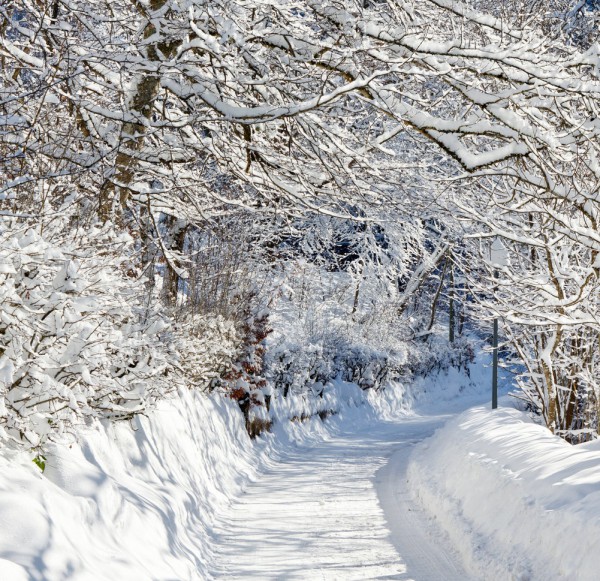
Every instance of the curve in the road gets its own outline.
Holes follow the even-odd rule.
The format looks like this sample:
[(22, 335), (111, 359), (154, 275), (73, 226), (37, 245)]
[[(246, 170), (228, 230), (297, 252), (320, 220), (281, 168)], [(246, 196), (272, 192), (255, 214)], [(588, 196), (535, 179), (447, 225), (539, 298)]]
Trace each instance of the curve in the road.
[(286, 451), (276, 463), (236, 501), (217, 527), (216, 567), (213, 573), (215, 579), (338, 580), (342, 581), (365, 580), (463, 581), (470, 578), (461, 566), (453, 550), (446, 547), (426, 516), (414, 507), (406, 483), (406, 467), (413, 444), (427, 437), (444, 421), (440, 418), (422, 419), (407, 419), (393, 423), (378, 423), (357, 431), (340, 433), (321, 443)]

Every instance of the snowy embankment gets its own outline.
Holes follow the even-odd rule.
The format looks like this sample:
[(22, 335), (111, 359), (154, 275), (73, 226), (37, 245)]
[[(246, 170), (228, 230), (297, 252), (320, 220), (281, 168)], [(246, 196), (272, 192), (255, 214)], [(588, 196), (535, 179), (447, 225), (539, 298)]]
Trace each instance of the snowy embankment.
[(47, 463), (43, 476), (26, 452), (2, 453), (0, 461), (0, 578), (13, 581), (70, 579), (99, 581), (103, 579), (172, 580), (201, 579), (211, 558), (211, 527), (214, 517), (255, 473), (256, 451), (244, 432), (243, 418), (232, 402), (187, 392), (174, 399), (162, 401), (149, 418), (140, 416), (130, 423), (109, 424), (84, 431), (80, 443), (70, 447), (54, 446), (46, 451)]
[[(98, 424), (81, 430), (79, 443), (70, 445), (49, 445), (44, 451), (46, 466), (43, 474), (33, 462), (31, 452), (3, 449), (0, 455), (0, 580), (20, 581), (89, 580), (196, 580), (210, 578), (216, 539), (215, 524), (227, 508), (285, 447), (320, 440), (328, 430), (317, 414), (321, 409), (354, 410), (354, 414), (369, 415), (369, 407), (362, 391), (352, 384), (339, 382), (326, 388), (318, 406), (304, 406), (300, 400), (274, 401), (276, 416), (281, 417), (273, 434), (251, 441), (245, 431), (243, 417), (236, 403), (230, 400), (182, 390), (177, 397), (164, 400), (147, 416), (138, 416), (131, 422)], [(289, 422), (286, 417), (310, 415), (316, 413), (309, 422)]]
[(433, 515), (476, 574), (485, 579), (553, 580), (590, 581), (599, 579), (600, 563), (600, 441), (573, 447), (530, 420), (526, 414), (508, 407), (493, 411), (477, 407), (450, 421), (431, 438), (416, 447), (408, 472), (410, 485), (414, 495), (429, 513)]

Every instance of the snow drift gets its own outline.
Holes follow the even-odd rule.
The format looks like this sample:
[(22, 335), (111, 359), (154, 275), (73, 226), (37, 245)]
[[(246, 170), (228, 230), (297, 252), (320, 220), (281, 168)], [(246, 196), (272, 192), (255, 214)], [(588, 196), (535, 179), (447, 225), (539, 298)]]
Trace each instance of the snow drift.
[[(94, 580), (181, 581), (211, 578), (213, 548), (218, 541), (214, 527), (217, 518), (252, 480), (256, 479), (278, 452), (286, 446), (322, 438), (329, 428), (301, 397), (274, 402), (275, 416), (281, 416), (273, 434), (251, 441), (245, 429), (243, 417), (236, 402), (219, 396), (210, 397), (199, 392), (180, 390), (177, 396), (161, 400), (150, 414), (137, 416), (129, 422), (101, 422), (81, 431), (79, 441), (68, 447), (63, 444), (49, 444), (45, 450), (46, 464), (44, 474), (32, 461), (32, 452), (4, 446), (0, 458), (0, 579), (14, 581)], [(367, 399), (356, 385), (338, 382), (327, 387), (321, 402), (338, 413), (335, 418), (345, 422), (345, 412), (368, 416)], [(289, 422), (290, 415), (310, 417), (306, 422)]]
[(85, 432), (80, 443), (69, 448), (55, 444), (49, 451), (44, 475), (31, 461), (31, 454), (21, 451), (10, 457), (3, 451), (0, 462), (0, 578), (13, 581), (69, 579), (94, 581), (124, 579), (185, 580), (202, 578), (210, 562), (211, 538), (210, 528), (214, 516), (255, 472), (257, 453), (244, 431), (243, 419), (232, 402), (185, 391), (177, 398), (161, 401), (150, 417), (138, 416), (130, 423), (107, 423)]
[(539, 579), (591, 581), (597, 579), (600, 566), (600, 445), (598, 441), (574, 447), (532, 422), (525, 413), (507, 407), (493, 412), (477, 407), (450, 421), (433, 438), (416, 447), (408, 473), (410, 485), (414, 494), (425, 508), (436, 517), (475, 574), (484, 579)]

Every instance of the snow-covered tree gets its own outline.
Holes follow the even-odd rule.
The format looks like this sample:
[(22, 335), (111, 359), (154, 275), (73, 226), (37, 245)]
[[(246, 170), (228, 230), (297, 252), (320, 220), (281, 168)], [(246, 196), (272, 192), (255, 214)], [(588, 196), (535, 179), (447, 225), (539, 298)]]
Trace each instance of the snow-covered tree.
[[(441, 0), (371, 2), (219, 0), (72, 0), (60, 1), (17, 0), (0, 7), (0, 150), (3, 160), (0, 210), (14, 216), (51, 215), (67, 203), (78, 205), (68, 229), (114, 223), (135, 237), (136, 268), (147, 273), (164, 265), (163, 300), (173, 307), (189, 277), (191, 233), (224, 212), (224, 206), (249, 208), (263, 217), (317, 212), (343, 221), (357, 217), (359, 207), (366, 221), (378, 219), (399, 225), (437, 219), (452, 236), (436, 238), (434, 269), (460, 230), (453, 215), (430, 212), (450, 200), (460, 217), (477, 225), (471, 235), (505, 238), (516, 256), (507, 270), (516, 306), (505, 299), (504, 318), (529, 329), (525, 348), (515, 342), (525, 360), (533, 360), (528, 380), (545, 377), (539, 396), (548, 426), (559, 431), (572, 428), (560, 418), (565, 377), (595, 375), (585, 361), (593, 343), (574, 349), (572, 338), (595, 333), (598, 271), (598, 110), (598, 47), (588, 42), (595, 25), (574, 33), (579, 21), (593, 19), (582, 2), (571, 6), (557, 0), (538, 17), (535, 2), (488, 3)], [(433, 268), (417, 260), (405, 286), (413, 293)], [(359, 283), (376, 263), (363, 262), (357, 273)], [(469, 255), (461, 248), (453, 252), (453, 261)], [(484, 288), (497, 284), (484, 278), (477, 283)]]
[(52, 233), (5, 218), (0, 228), (0, 269), (2, 281), (0, 293), (0, 424), (2, 434), (35, 447), (43, 443), (45, 438), (72, 433), (75, 427), (96, 418), (126, 418), (143, 411), (157, 399), (178, 386), (176, 358), (170, 357), (168, 345), (161, 336), (169, 326), (152, 305), (144, 304), (144, 298), (131, 282), (131, 262), (127, 256), (133, 240), (126, 234), (116, 236), (107, 228), (94, 228), (81, 232), (68, 243), (53, 240)]

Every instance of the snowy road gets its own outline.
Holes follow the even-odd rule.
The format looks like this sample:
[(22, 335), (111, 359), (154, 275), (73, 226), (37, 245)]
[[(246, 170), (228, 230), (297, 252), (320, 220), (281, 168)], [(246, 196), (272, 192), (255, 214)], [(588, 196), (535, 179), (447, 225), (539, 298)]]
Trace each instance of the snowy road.
[(413, 504), (406, 486), (406, 467), (412, 446), (433, 433), (447, 417), (401, 419), (393, 423), (375, 423), (334, 436), (323, 442), (286, 451), (257, 482), (249, 486), (244, 495), (233, 505), (218, 529), (215, 579), (340, 580), (344, 581), (386, 579), (425, 581), (448, 581), (469, 579), (453, 551), (423, 513)]

